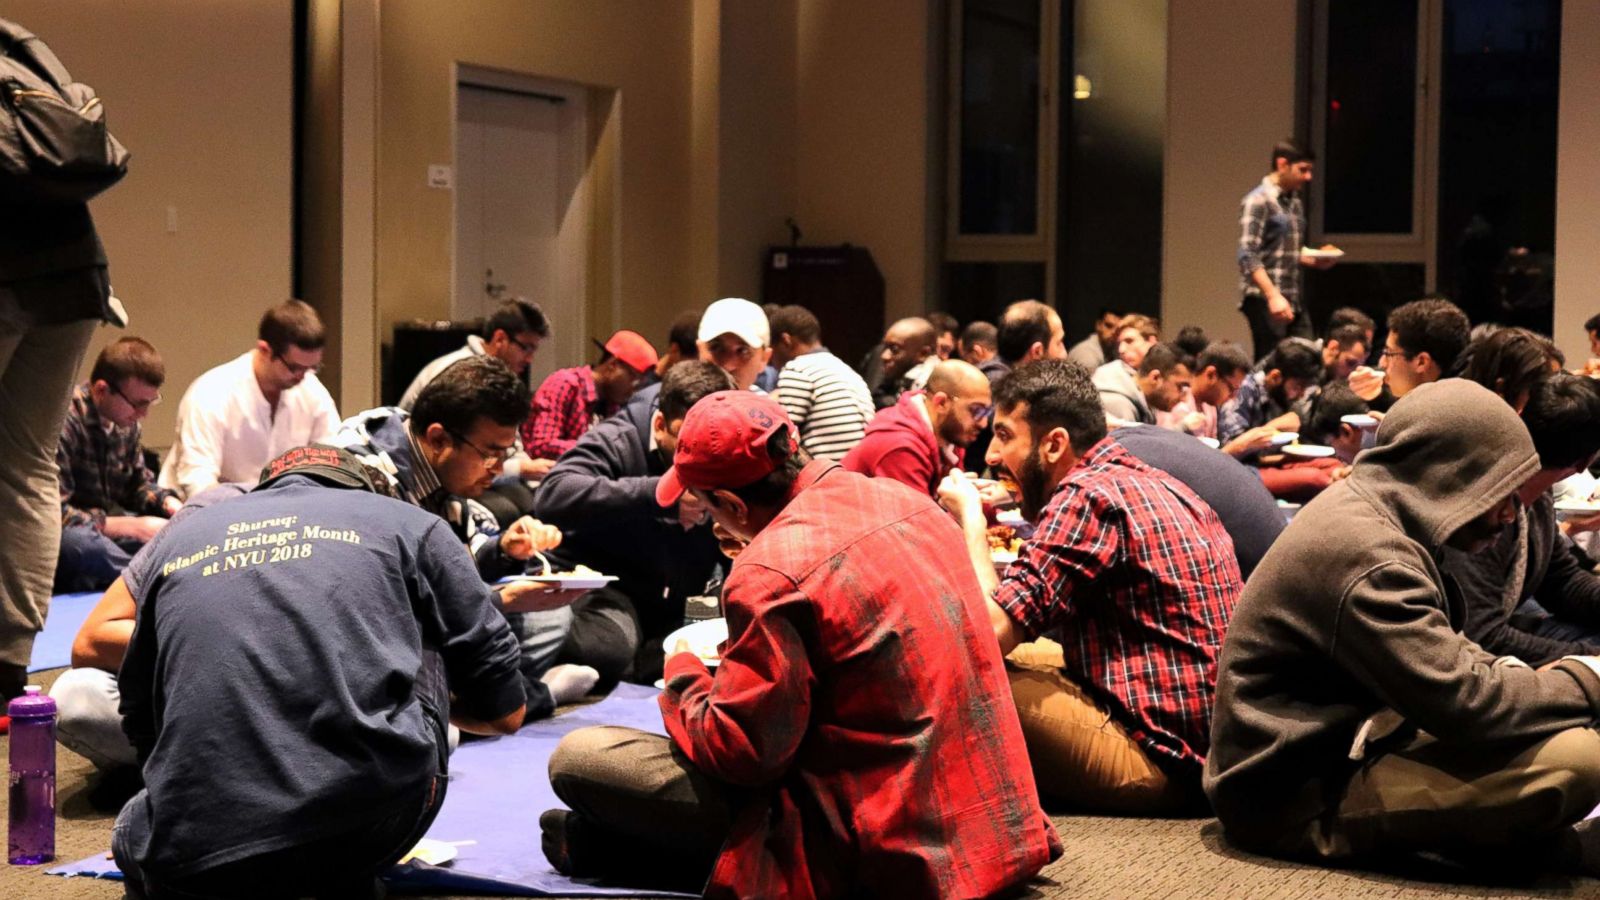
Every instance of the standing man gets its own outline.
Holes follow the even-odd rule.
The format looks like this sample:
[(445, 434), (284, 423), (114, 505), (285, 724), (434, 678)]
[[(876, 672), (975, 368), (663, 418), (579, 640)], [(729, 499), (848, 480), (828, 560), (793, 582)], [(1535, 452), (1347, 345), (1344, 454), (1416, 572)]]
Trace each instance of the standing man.
[(484, 323), (482, 336), (470, 335), (464, 346), (431, 361), (415, 376), (399, 401), (398, 407), (410, 412), (420, 391), (441, 372), (455, 362), (468, 357), (488, 355), (499, 359), (519, 375), (526, 372), (542, 341), (549, 338), (551, 331), (547, 318), (537, 304), (527, 300), (518, 299), (503, 302)]
[(319, 317), (310, 304), (293, 298), (269, 309), (260, 320), (256, 348), (227, 363), (207, 371), (187, 388), (179, 405), (175, 440), (163, 463), (159, 483), (188, 497), (221, 482), (254, 483), (267, 462), (290, 448), (328, 439), (339, 427), (339, 416), (331, 397), (315, 375), (322, 363), (325, 332)]
[(522, 444), (530, 457), (554, 460), (573, 447), (579, 438), (597, 422), (615, 413), (635, 391), (646, 373), (654, 371), (658, 358), (656, 350), (644, 337), (630, 330), (618, 330), (605, 343), (595, 342), (602, 355), (594, 366), (580, 366), (556, 371), (547, 377), (533, 397), (530, 413), (520, 430)]
[(774, 395), (799, 430), (802, 447), (814, 457), (834, 461), (841, 459), (862, 440), (865, 430), (875, 411), (871, 392), (861, 375), (821, 345), (820, 324), (813, 313), (798, 305), (781, 306), (770, 318), (774, 345), (772, 364), (780, 370)]
[(61, 501), (62, 547), (56, 570), (55, 587), (58, 592), (102, 590), (114, 580), (137, 550), (152, 538), (183, 503), (173, 491), (158, 487), (143, 458), (140, 423), (159, 400), (165, 373), (163, 362), (153, 346), (137, 337), (123, 337), (104, 348), (96, 360), (89, 381), (74, 389), (57, 452)]
[(1269, 174), (1241, 200), (1241, 234), (1237, 254), (1243, 297), (1240, 306), (1250, 325), (1255, 359), (1265, 356), (1285, 335), (1313, 338), (1311, 320), (1301, 304), (1300, 267), (1329, 268), (1334, 261), (1303, 256), (1301, 252), (1307, 229), (1301, 191), (1313, 178), (1314, 154), (1292, 139), (1285, 139), (1273, 147)]
[(581, 729), (565, 737), (550, 761), (552, 787), (574, 811), (548, 811), (541, 820), (546, 857), (569, 875), (669, 871), (706, 897), (763, 896), (991, 897), (1016, 889), (1061, 852), (1053, 827), (1041, 811), (1005, 679), (972, 573), (962, 557), (961, 533), (928, 499), (810, 458), (799, 448), (781, 408), (769, 398), (731, 390), (697, 402), (683, 423), (672, 469), (659, 482), (656, 499), (668, 508), (690, 491), (708, 508), (726, 548), (737, 555), (723, 594), (731, 631), (714, 676), (693, 653), (677, 652), (668, 659), (661, 708), (669, 738), (613, 727)]
[(895, 406), (880, 411), (869, 424), (864, 439), (841, 460), (844, 468), (867, 476), (891, 478), (931, 497), (940, 480), (953, 467), (961, 467), (965, 448), (975, 440), (990, 416), (991, 393), (988, 378), (978, 369), (962, 361), (955, 360), (938, 363), (923, 390), (905, 394)]

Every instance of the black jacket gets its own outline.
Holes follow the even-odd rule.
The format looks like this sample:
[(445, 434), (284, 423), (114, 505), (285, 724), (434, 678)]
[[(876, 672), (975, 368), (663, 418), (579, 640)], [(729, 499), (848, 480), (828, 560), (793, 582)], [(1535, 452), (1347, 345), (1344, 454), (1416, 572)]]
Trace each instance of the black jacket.
[[(1552, 499), (1547, 493), (1519, 515), (1519, 526), (1507, 529), (1493, 547), (1481, 554), (1470, 555), (1447, 548), (1442, 552), (1441, 569), (1456, 578), (1465, 602), (1465, 635), (1496, 656), (1514, 656), (1533, 666), (1542, 665), (1568, 655), (1600, 655), (1600, 644), (1556, 639), (1531, 633), (1538, 623), (1515, 612), (1524, 599), (1532, 598), (1559, 619), (1600, 630), (1600, 577), (1584, 570), (1576, 558), (1569, 540), (1559, 533)], [(1526, 529), (1526, 567), (1519, 591), (1508, 597), (1507, 586), (1517, 560), (1518, 527)]]
[[(590, 429), (556, 464), (535, 493), (535, 516), (563, 530), (563, 544), (546, 556), (565, 565), (580, 563), (620, 579), (616, 586), (631, 599), (643, 618), (651, 619), (650, 610), (661, 610), (669, 620), (675, 610), (681, 616), (683, 598), (702, 593), (715, 565), (723, 559), (708, 524), (686, 531), (679, 525), (675, 509), (662, 509), (655, 500), (656, 485), (668, 466), (662, 453), (651, 449), (651, 424), (660, 385), (640, 389), (621, 411)], [(671, 597), (663, 611), (663, 592)]]

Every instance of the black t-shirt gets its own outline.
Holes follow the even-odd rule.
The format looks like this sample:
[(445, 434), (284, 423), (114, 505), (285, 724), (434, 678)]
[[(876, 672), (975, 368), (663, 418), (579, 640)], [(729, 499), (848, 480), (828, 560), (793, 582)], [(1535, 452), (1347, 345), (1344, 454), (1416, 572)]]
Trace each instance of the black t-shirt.
[(1215, 511), (1232, 540), (1242, 578), (1247, 578), (1285, 527), (1286, 522), (1274, 499), (1254, 471), (1221, 451), (1212, 449), (1190, 435), (1153, 426), (1142, 425), (1114, 428), (1109, 435), (1145, 464), (1165, 472), (1186, 485)]
[(131, 833), (148, 835), (142, 846), (128, 847), (136, 859), (173, 877), (196, 873), (227, 862), (327, 837), (410, 804), (444, 764), (443, 733), (449, 696), (422, 676), (425, 650), (439, 653), (455, 700), (469, 716), (488, 720), (508, 715), (524, 703), (517, 643), (463, 547), (440, 518), (399, 501), (289, 476), (264, 489), (190, 514), (164, 528), (123, 576), (138, 606), (137, 623), (119, 678), (125, 727), (141, 757), (147, 790), (129, 814), (146, 819)]

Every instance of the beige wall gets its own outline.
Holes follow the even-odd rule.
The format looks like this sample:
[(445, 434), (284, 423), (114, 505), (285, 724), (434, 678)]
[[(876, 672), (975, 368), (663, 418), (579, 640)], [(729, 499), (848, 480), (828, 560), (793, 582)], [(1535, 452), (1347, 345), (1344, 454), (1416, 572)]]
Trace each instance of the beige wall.
[(929, 17), (934, 14), (930, 0), (806, 0), (798, 5), (796, 186), (797, 218), (807, 244), (852, 243), (870, 248), (886, 282), (888, 319), (925, 312), (929, 287), (926, 256), (929, 239), (928, 178), (929, 142)]
[(602, 91), (595, 97), (602, 121), (621, 108), (621, 136), (599, 128), (600, 157), (613, 161), (622, 203), (613, 222), (600, 217), (602, 238), (617, 237), (618, 247), (600, 239), (590, 267), (610, 276), (599, 288), (590, 288), (590, 328), (600, 334), (615, 325), (612, 292), (619, 296), (627, 324), (650, 335), (664, 334), (675, 310), (691, 302), (690, 155), (690, 64), (692, 8), (689, 4), (583, 0), (484, 0), (450, 4), (424, 0), (399, 0), (381, 5), (376, 234), (377, 298), (381, 333), (386, 341), (396, 320), (449, 317), (453, 195), (425, 185), (426, 166), (453, 160), (453, 64), (458, 62), (617, 90), (616, 98)]
[[(187, 384), (202, 372), (250, 348), (261, 312), (290, 292), (292, 41), (291, 5), (275, 0), (143, 0), (136, 4), (107, 0), (7, 0), (0, 12), (45, 39), (76, 79), (92, 85), (103, 99), (112, 130), (133, 154), (129, 175), (91, 205), (109, 255), (112, 284), (131, 314), (130, 333), (155, 343), (167, 363), (166, 402), (154, 408), (145, 427), (147, 444), (161, 448), (170, 443), (178, 400)], [(124, 333), (103, 327), (86, 359), (84, 373), (101, 346)], [(178, 232), (167, 233), (167, 207), (176, 207)]]
[[(1168, 11), (1167, 116), (1163, 210), (1162, 322), (1174, 325), (1197, 324), (1212, 336), (1248, 342), (1248, 328), (1237, 310), (1239, 278), (1234, 260), (1239, 231), (1238, 211), (1241, 198), (1267, 171), (1265, 160), (1274, 142), (1294, 132), (1295, 18), (1283, 12), (1292, 6), (1282, 0), (1170, 0)], [(1280, 48), (1278, 53), (1263, 52), (1263, 48)]]
[(1595, 84), (1600, 83), (1600, 58), (1593, 49), (1600, 46), (1600, 4), (1588, 0), (1569, 0), (1563, 2), (1559, 117), (1557, 159), (1554, 337), (1573, 365), (1591, 356), (1582, 324), (1600, 309), (1600, 209), (1600, 171), (1595, 167), (1596, 148), (1600, 146), (1600, 113), (1593, 94)]

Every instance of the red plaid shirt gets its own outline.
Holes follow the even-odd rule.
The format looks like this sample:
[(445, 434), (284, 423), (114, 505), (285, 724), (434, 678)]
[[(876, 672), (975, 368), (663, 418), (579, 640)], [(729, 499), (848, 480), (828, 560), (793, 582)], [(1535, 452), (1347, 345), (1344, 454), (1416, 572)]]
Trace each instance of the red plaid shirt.
[(534, 458), (558, 458), (575, 445), (578, 439), (596, 422), (615, 410), (605, 409), (600, 402), (591, 366), (579, 366), (555, 371), (544, 380), (533, 397), (529, 416), (520, 428), (520, 436), (527, 454)]
[(1052, 825), (1041, 810), (1008, 681), (959, 529), (928, 497), (818, 461), (803, 470), (792, 502), (738, 555), (723, 592), (730, 634), (714, 679), (695, 656), (680, 653), (667, 659), (661, 705), (670, 738), (696, 767), (721, 781), (749, 788), (707, 888), (706, 896), (830, 896), (985, 897), (1021, 884), (1062, 851)]
[(1221, 642), (1242, 585), (1232, 543), (1215, 512), (1179, 481), (1142, 463), (1108, 438), (1093, 447), (1064, 479), (1042, 514), (1038, 530), (1006, 572), (994, 599), (1021, 627), (1034, 634), (1053, 633), (1065, 650), (1066, 674), (1103, 704), (1145, 749), (1158, 758), (1181, 761), (1197, 775), (1209, 748), (1209, 727)]

